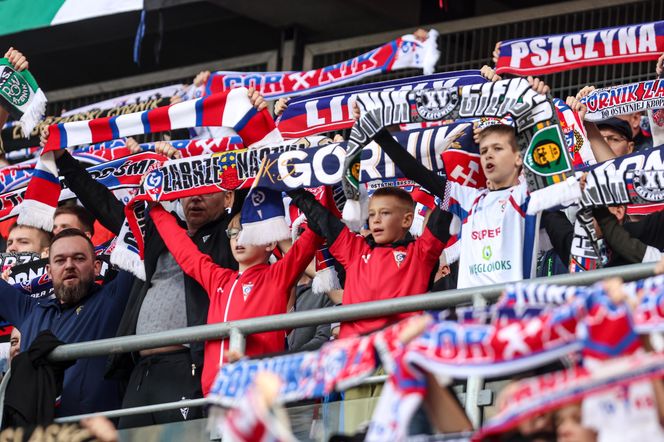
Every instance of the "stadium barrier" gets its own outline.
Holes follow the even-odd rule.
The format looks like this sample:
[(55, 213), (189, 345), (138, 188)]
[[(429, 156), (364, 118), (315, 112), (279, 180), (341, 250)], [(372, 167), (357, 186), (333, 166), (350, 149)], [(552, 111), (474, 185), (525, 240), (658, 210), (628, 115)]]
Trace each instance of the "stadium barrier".
[[(487, 286), (445, 291), (322, 309), (253, 318), (243, 320), (197, 326), (143, 335), (126, 336), (79, 343), (62, 345), (54, 349), (48, 359), (55, 361), (60, 361), (138, 351), (145, 349), (225, 338), (230, 338), (230, 349), (242, 352), (247, 336), (252, 334), (325, 324), (386, 316), (402, 313), (429, 310), (438, 310), (456, 306), (496, 301), (508, 284), (495, 284)], [(626, 282), (653, 276), (655, 263), (644, 263), (618, 267), (601, 269), (589, 272), (559, 275), (533, 279), (528, 282), (564, 285), (588, 285), (609, 277), (621, 276)], [(123, 410), (113, 410), (94, 414), (110, 417), (147, 413), (189, 406), (200, 406), (206, 403), (204, 398), (163, 404), (158, 404)], [(471, 407), (477, 409), (480, 390), (474, 388), (471, 396), (466, 397), (467, 411)], [(90, 415), (79, 415), (57, 419), (60, 423), (77, 421)], [(385, 377), (372, 377), (369, 382), (382, 382)]]

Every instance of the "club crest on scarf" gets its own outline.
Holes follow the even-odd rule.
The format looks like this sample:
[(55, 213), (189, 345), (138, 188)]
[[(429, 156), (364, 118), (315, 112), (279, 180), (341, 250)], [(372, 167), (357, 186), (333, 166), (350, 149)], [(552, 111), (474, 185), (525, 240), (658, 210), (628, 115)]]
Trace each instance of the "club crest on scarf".
[(163, 193), (164, 174), (162, 170), (156, 170), (148, 174), (147, 174), (143, 184), (143, 188), (146, 194), (154, 201), (158, 201)]
[(433, 74), (361, 85), (308, 95), (290, 100), (287, 108), (277, 121), (279, 129), (284, 136), (295, 138), (330, 131), (351, 128), (355, 122), (349, 105), (356, 100), (358, 94), (385, 91), (401, 91), (418, 90), (424, 88), (444, 88), (486, 82), (478, 70), (468, 70)]
[(410, 103), (411, 112), (415, 112), (416, 115), (428, 121), (440, 120), (447, 116), (457, 107), (459, 100), (458, 92), (454, 89), (451, 88), (447, 89), (431, 89), (419, 90), (411, 92), (408, 97)]

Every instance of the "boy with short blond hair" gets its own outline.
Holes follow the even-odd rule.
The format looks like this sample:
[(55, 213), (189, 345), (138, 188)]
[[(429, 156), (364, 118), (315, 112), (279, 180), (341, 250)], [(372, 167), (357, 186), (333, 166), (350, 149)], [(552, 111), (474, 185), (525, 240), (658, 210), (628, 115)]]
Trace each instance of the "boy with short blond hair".
[[(180, 227), (174, 217), (159, 206), (152, 207), (150, 214), (160, 235), (171, 253), (184, 272), (193, 278), (205, 289), (209, 296), (208, 324), (286, 313), (291, 290), (313, 258), (316, 250), (322, 243), (322, 239), (308, 229), (299, 238), (281, 260), (269, 266), (268, 261), (277, 243), (262, 245), (239, 245), (237, 240), (241, 227), (238, 214), (231, 220), (227, 231), (233, 255), (239, 266), (237, 271), (219, 266), (207, 255), (199, 251), (184, 229)], [(209, 392), (220, 366), (226, 361), (227, 339), (205, 342), (204, 363), (201, 381), (204, 396)], [(250, 356), (285, 351), (285, 332), (273, 331), (247, 336), (245, 354)]]
[[(395, 298), (428, 292), (439, 258), (450, 236), (449, 229), (452, 216), (437, 209), (433, 212), (421, 237), (414, 239), (409, 232), (414, 214), (414, 202), (410, 195), (402, 189), (391, 187), (378, 189), (369, 200), (368, 225), (370, 233), (366, 238), (352, 232), (338, 219), (318, 202), (312, 194), (304, 190), (288, 192), (294, 202), (306, 216), (309, 227), (327, 240), (330, 252), (344, 268), (346, 273), (342, 304), (346, 305), (376, 300)], [(382, 328), (410, 315), (408, 313), (378, 318), (341, 323), (339, 338), (367, 333)]]
[(528, 216), (527, 211), (530, 197), (525, 180), (519, 179), (523, 162), (516, 140), (515, 129), (505, 125), (493, 125), (482, 130), (479, 135), (480, 164), (488, 182), (486, 189), (478, 189), (447, 180), (420, 164), (385, 130), (376, 135), (375, 140), (406, 176), (415, 181), (441, 199), (440, 208), (458, 216), (461, 222), (458, 288), (478, 286), (531, 278), (535, 273), (540, 214)]

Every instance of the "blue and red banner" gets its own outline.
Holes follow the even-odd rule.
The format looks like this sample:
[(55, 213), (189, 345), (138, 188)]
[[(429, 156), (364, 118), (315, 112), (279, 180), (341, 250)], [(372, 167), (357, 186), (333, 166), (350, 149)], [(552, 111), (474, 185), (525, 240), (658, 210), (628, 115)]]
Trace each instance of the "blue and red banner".
[(345, 129), (352, 127), (355, 121), (352, 117), (350, 104), (355, 101), (356, 94), (379, 91), (406, 90), (432, 88), (443, 88), (483, 83), (487, 81), (477, 70), (467, 70), (435, 74), (426, 76), (420, 76), (355, 86), (337, 90), (309, 95), (291, 100), (286, 109), (277, 121), (278, 129), (285, 138), (296, 138), (320, 133)]
[(427, 40), (421, 41), (411, 34), (405, 35), (360, 55), (333, 65), (307, 71), (267, 72), (238, 72), (220, 71), (212, 74), (203, 88), (196, 89), (193, 95), (206, 95), (227, 91), (236, 87), (254, 87), (267, 99), (274, 99), (297, 96), (340, 86), (370, 76), (407, 68), (416, 68), (423, 69), (425, 74), (432, 73), (439, 56), (436, 43), (438, 32), (430, 29)]
[(552, 73), (589, 66), (647, 61), (657, 59), (664, 51), (664, 21), (583, 31), (572, 33), (503, 41), (498, 44), (499, 53), (496, 68), (497, 74), (536, 75)]

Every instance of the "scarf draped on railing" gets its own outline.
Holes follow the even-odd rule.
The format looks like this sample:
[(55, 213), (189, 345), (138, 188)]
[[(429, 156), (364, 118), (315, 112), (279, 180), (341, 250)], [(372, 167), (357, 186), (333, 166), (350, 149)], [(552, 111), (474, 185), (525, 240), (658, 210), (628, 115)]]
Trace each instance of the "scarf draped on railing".
[(24, 137), (27, 137), (44, 114), (47, 101), (46, 97), (34, 78), (28, 70), (16, 71), (7, 58), (0, 58), (0, 105), (14, 118), (20, 121), (20, 126)]
[(498, 44), (499, 54), (495, 69), (498, 74), (509, 73), (519, 75), (541, 75), (578, 68), (610, 64), (617, 64), (655, 60), (664, 52), (664, 21), (643, 24), (623, 26), (555, 35), (503, 41)]
[(437, 48), (438, 31), (431, 29), (425, 42), (418, 41), (413, 34), (405, 35), (363, 54), (333, 65), (307, 71), (271, 72), (233, 72), (221, 71), (212, 73), (204, 86), (190, 90), (188, 94), (194, 97), (228, 91), (239, 86), (256, 88), (267, 99), (277, 99), (283, 97), (292, 97), (341, 86), (366, 77), (408, 68), (423, 69), (425, 76), (433, 73), (440, 54)]
[(352, 115), (351, 104), (355, 101), (357, 94), (370, 92), (385, 91), (414, 90), (428, 88), (443, 88), (483, 83), (487, 81), (477, 70), (467, 70), (432, 74), (427, 76), (419, 76), (361, 85), (314, 94), (290, 100), (285, 111), (277, 120), (278, 127), (284, 137), (298, 137), (351, 128), (355, 122)]

